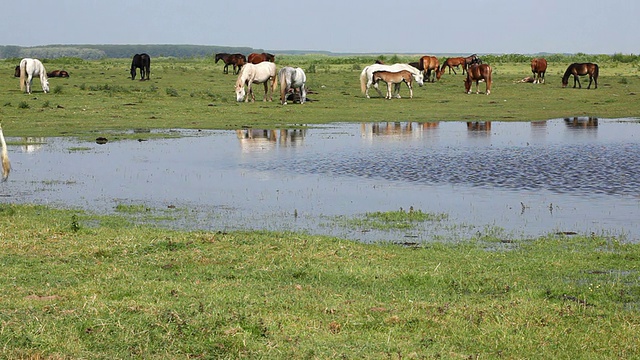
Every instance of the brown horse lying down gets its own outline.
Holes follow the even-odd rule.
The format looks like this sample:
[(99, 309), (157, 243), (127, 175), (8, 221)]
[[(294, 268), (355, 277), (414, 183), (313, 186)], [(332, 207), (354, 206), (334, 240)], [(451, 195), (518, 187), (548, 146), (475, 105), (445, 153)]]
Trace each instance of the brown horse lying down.
[[(372, 82), (373, 84), (377, 84), (381, 80), (387, 83), (387, 93), (385, 98), (390, 99), (392, 98), (392, 85), (400, 84), (405, 81), (410, 91), (410, 98), (414, 97), (413, 96), (412, 85), (413, 77), (412, 73), (406, 70), (402, 70), (397, 72), (377, 71), (373, 73)], [(399, 92), (397, 97), (400, 98)]]
[(482, 80), (486, 80), (486, 95), (489, 95), (491, 91), (492, 75), (492, 69), (489, 65), (485, 64), (481, 64), (479, 65), (475, 64), (470, 66), (467, 70), (467, 77), (464, 82), (465, 86), (465, 92), (469, 94), (471, 93), (471, 86), (473, 81), (477, 82), (476, 83), (476, 94), (480, 93), (479, 92), (478, 87), (479, 87), (478, 83)]
[(50, 77), (69, 77), (69, 73), (63, 70), (54, 70), (52, 71), (47, 73), (47, 76)]

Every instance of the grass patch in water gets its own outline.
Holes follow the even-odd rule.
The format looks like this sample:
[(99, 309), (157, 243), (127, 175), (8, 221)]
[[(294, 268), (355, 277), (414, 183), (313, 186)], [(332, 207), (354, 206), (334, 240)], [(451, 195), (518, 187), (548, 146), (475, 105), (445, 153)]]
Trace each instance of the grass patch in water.
[(392, 211), (382, 212), (378, 211), (364, 214), (364, 216), (348, 218), (340, 217), (338, 222), (347, 227), (358, 228), (366, 228), (380, 230), (400, 230), (416, 228), (420, 224), (426, 222), (440, 222), (448, 219), (448, 214), (442, 213), (430, 213), (419, 210), (414, 210), (412, 206), (408, 211), (403, 210), (402, 208), (396, 211)]

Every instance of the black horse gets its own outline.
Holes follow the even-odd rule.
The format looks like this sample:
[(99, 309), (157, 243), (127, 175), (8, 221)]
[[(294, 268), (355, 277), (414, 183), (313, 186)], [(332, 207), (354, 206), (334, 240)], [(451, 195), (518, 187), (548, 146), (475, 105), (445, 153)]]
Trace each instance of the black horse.
[(135, 54), (132, 61), (131, 68), (131, 79), (134, 80), (136, 76), (136, 69), (139, 68), (140, 70), (141, 80), (145, 80), (145, 74), (148, 81), (150, 78), (150, 56), (145, 53), (141, 54)]

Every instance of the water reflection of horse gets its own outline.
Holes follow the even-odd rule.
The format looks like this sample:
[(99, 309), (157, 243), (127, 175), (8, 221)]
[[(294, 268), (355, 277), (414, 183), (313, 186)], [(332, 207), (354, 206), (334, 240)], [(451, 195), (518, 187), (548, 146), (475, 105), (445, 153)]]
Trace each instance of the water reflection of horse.
[(598, 118), (594, 117), (574, 117), (572, 118), (564, 118), (565, 123), (568, 127), (573, 128), (596, 128), (598, 125)]
[(533, 83), (545, 83), (545, 75), (547, 68), (547, 63), (546, 59), (542, 58), (533, 58), (531, 61), (531, 70), (533, 74)]
[[(364, 67), (360, 75), (361, 90), (367, 98), (370, 98), (368, 91), (372, 84), (380, 96), (381, 98), (383, 96), (377, 85), (373, 83), (373, 73), (376, 71), (384, 71), (395, 72), (403, 70), (409, 71), (419, 86), (423, 86), (423, 81), (424, 77), (422, 71), (414, 67), (407, 64), (396, 64), (390, 65), (379, 64), (375, 64)], [(398, 83), (395, 90), (397, 95), (400, 87)]]
[(251, 53), (248, 57), (247, 59), (249, 63), (256, 64), (267, 61), (271, 62), (275, 62), (275, 55), (268, 53), (262, 52), (264, 53)]
[(577, 87), (576, 86), (576, 81), (580, 89), (581, 85), (579, 80), (579, 76), (589, 75), (589, 84), (587, 89), (589, 89), (593, 81), (595, 84), (595, 89), (597, 89), (597, 81), (599, 73), (599, 68), (597, 64), (591, 63), (574, 63), (569, 65), (563, 76), (562, 81), (562, 86), (563, 88), (567, 86), (569, 77), (572, 75), (574, 76), (574, 84), (573, 88)]
[(131, 79), (134, 80), (136, 76), (136, 70), (140, 68), (140, 74), (141, 80), (145, 80), (145, 75), (147, 80), (151, 79), (150, 78), (150, 56), (145, 53), (140, 54), (135, 54), (133, 57), (130, 71), (131, 75)]
[(431, 56), (427, 55), (420, 58), (419, 63), (419, 69), (424, 72), (425, 81), (430, 82), (434, 82), (436, 79), (436, 75), (439, 69), (439, 61), (436, 56)]
[[(386, 98), (391, 100), (392, 96), (392, 85), (399, 84), (403, 82), (407, 84), (410, 92), (410, 98), (414, 97), (413, 96), (412, 84), (413, 78), (413, 74), (406, 70), (402, 70), (397, 72), (381, 71), (377, 71), (373, 72), (373, 76), (372, 80), (375, 85), (381, 80), (387, 83), (387, 91)], [(400, 97), (398, 94), (398, 98)]]
[[(271, 62), (263, 62), (258, 64), (247, 63), (241, 70), (236, 82), (235, 89), (237, 101), (240, 102), (244, 100), (246, 102), (250, 100), (255, 102), (255, 96), (252, 88), (252, 84), (264, 84), (265, 93), (264, 97), (264, 101), (272, 101), (272, 94), (276, 91), (277, 85), (277, 80), (276, 65)], [(271, 94), (269, 94), (269, 89), (268, 82), (271, 81)], [(249, 89), (245, 92), (245, 86)]]
[(474, 122), (466, 122), (467, 128), (470, 131), (480, 131), (489, 132), (491, 129), (491, 121), (478, 121)]
[(306, 129), (302, 128), (298, 129), (260, 129), (246, 128), (244, 129), (236, 130), (236, 134), (240, 142), (243, 152), (264, 151), (273, 148), (278, 144), (282, 146), (294, 146), (302, 143), (306, 135)]
[(475, 64), (470, 66), (467, 70), (467, 77), (464, 83), (465, 85), (465, 92), (470, 95), (471, 91), (471, 85), (474, 80), (476, 84), (476, 94), (480, 93), (479, 92), (479, 82), (483, 79), (486, 83), (486, 95), (489, 95), (491, 91), (492, 79), (492, 68), (487, 64)]
[(240, 70), (245, 63), (246, 65), (247, 59), (243, 54), (237, 53), (233, 54), (225, 53), (219, 53), (215, 55), (215, 63), (218, 63), (219, 59), (223, 61), (225, 65), (223, 69), (223, 73), (228, 74), (228, 69), (229, 65), (233, 65), (233, 74), (237, 74)]
[(278, 77), (280, 81), (280, 98), (282, 106), (287, 104), (287, 97), (290, 91), (294, 91), (298, 90), (300, 95), (300, 104), (304, 104), (306, 97), (306, 91), (305, 87), (306, 81), (306, 76), (304, 71), (298, 67), (295, 68), (291, 67), (282, 67), (278, 73)]
[(31, 91), (32, 81), (34, 76), (39, 76), (41, 85), (45, 94), (49, 91), (49, 86), (47, 74), (46, 70), (44, 66), (40, 60), (36, 59), (29, 58), (25, 58), (21, 60), (19, 67), (20, 67), (20, 85), (21, 91), (25, 91), (31, 95)]

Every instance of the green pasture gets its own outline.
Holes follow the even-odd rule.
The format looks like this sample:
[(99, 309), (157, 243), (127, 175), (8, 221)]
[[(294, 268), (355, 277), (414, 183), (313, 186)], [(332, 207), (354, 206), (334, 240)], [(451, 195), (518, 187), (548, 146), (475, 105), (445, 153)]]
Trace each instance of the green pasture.
[(2, 267), (0, 307), (0, 358), (7, 359), (482, 359), (486, 358), (527, 359), (631, 359), (640, 357), (640, 286), (639, 275), (640, 246), (605, 237), (553, 236), (530, 240), (512, 241), (485, 238), (456, 243), (433, 243), (411, 248), (388, 244), (365, 244), (334, 238), (291, 233), (174, 231), (135, 225), (122, 216), (101, 217), (70, 210), (56, 210), (35, 206), (0, 205), (0, 263)]
[[(128, 59), (108, 59), (91, 61), (63, 58), (44, 62), (48, 70), (63, 69), (70, 73), (70, 78), (50, 78), (51, 93), (43, 94), (38, 79), (34, 80), (34, 94), (20, 93), (18, 79), (13, 77), (13, 70), (19, 59), (0, 61), (0, 119), (8, 136), (51, 136), (66, 135), (91, 136), (134, 129), (173, 128), (218, 129), (236, 129), (244, 126), (272, 128), (294, 124), (310, 124), (338, 122), (413, 121), (420, 122), (458, 120), (495, 121), (525, 121), (578, 116), (591, 116), (603, 118), (640, 117), (638, 98), (640, 91), (640, 66), (637, 62), (620, 62), (606, 56), (600, 63), (599, 89), (586, 91), (587, 78), (583, 78), (584, 89), (560, 88), (561, 77), (571, 58), (549, 63), (546, 84), (538, 85), (516, 82), (531, 73), (528, 62), (519, 57), (517, 62), (508, 57), (486, 58), (494, 69), (494, 82), (491, 96), (464, 94), (463, 75), (444, 74), (440, 81), (416, 89), (413, 99), (408, 99), (406, 86), (400, 91), (406, 98), (387, 101), (376, 96), (367, 100), (360, 91), (359, 74), (362, 69), (375, 61), (376, 57), (277, 56), (277, 66), (291, 65), (303, 67), (307, 71), (310, 103), (280, 106), (277, 100), (273, 102), (239, 103), (235, 101), (234, 87), (236, 75), (222, 73), (222, 62), (215, 64), (212, 58), (184, 59), (152, 58), (151, 81), (130, 80)], [(388, 62), (418, 60), (411, 57), (384, 58)], [(262, 99), (262, 89), (256, 87), (258, 99)], [(484, 93), (484, 83), (479, 87)]]

